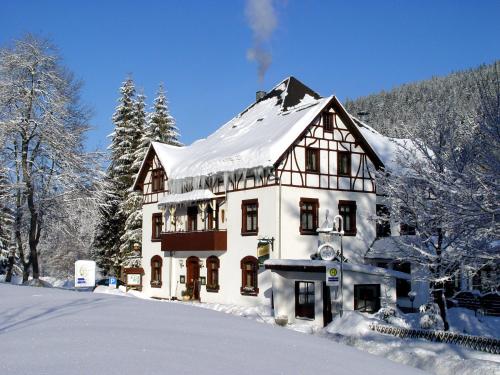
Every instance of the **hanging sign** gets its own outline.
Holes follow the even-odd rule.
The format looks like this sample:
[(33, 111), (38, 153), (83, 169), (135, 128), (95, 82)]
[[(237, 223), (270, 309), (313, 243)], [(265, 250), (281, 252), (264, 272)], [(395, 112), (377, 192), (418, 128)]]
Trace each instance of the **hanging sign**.
[(325, 274), (326, 280), (326, 285), (329, 286), (336, 286), (338, 287), (340, 283), (341, 272), (340, 265), (338, 264), (334, 264), (332, 265), (326, 265), (326, 276)]
[(95, 273), (96, 265), (95, 261), (85, 260), (80, 260), (75, 262), (75, 288), (89, 288), (95, 286)]
[(265, 260), (269, 259), (270, 257), (270, 248), (271, 246), (269, 242), (261, 241), (258, 242), (257, 252), (257, 256), (259, 263), (260, 266), (262, 266)]

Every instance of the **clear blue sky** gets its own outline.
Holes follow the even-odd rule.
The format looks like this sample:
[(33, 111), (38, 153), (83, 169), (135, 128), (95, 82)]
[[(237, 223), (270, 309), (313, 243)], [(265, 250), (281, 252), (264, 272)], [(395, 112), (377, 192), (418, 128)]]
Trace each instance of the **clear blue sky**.
[(397, 85), (491, 62), (500, 57), (500, 1), (490, 0), (472, 1), (318, 1), (276, 0), (278, 25), (270, 40), (273, 61), (262, 83), (258, 82), (255, 63), (247, 60), (246, 54), (252, 43), (252, 33), (245, 20), (245, 0), (219, 1), (134, 1), (130, 0), (82, 1), (2, 0), (0, 4), (0, 44), (4, 44), (27, 32), (49, 37), (59, 48), (66, 64), (85, 84), (82, 97), (94, 110), (93, 129), (88, 136), (88, 149), (107, 147), (109, 141), (106, 137), (112, 130), (111, 118), (122, 81), (131, 73), (138, 87), (143, 87), (150, 106), (159, 82), (164, 82), (167, 89), (171, 112), (177, 120), (183, 142), (187, 144), (209, 134), (252, 102), (258, 89), (267, 90), (286, 76), (294, 75), (322, 95), (335, 94), (342, 100), (389, 89)]

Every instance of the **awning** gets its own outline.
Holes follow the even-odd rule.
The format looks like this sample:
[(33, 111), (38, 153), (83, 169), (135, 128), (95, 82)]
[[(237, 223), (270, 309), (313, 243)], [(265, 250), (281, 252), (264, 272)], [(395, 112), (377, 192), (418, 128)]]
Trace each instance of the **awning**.
[(216, 198), (216, 195), (211, 192), (211, 191), (207, 189), (201, 190), (193, 190), (189, 192), (180, 194), (170, 194), (163, 197), (159, 199), (158, 206), (159, 207), (186, 202), (190, 202), (203, 201), (210, 200)]

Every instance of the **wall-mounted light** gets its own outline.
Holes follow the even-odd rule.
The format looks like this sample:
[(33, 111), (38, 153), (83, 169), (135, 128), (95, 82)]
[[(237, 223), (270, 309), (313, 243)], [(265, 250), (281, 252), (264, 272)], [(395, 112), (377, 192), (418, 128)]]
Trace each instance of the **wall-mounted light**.
[(204, 263), (203, 260), (199, 260), (199, 267), (202, 268), (204, 267)]
[(179, 259), (179, 264), (180, 268), (183, 268), (184, 266), (184, 261), (181, 259)]

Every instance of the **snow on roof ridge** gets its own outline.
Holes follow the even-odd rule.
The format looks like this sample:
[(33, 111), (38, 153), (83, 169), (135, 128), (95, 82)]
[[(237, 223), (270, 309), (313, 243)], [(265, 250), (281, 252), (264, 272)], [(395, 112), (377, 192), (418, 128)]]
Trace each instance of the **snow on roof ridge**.
[(253, 168), (264, 168), (271, 167), (283, 153), (312, 121), (323, 108), (334, 96), (316, 99), (305, 91), (304, 96), (294, 107), (287, 108), (286, 114), (282, 110), (279, 96), (273, 96), (255, 103), (246, 110), (230, 120), (206, 138), (197, 141), (188, 146), (178, 147), (155, 142), (153, 146), (170, 180), (182, 179)]

